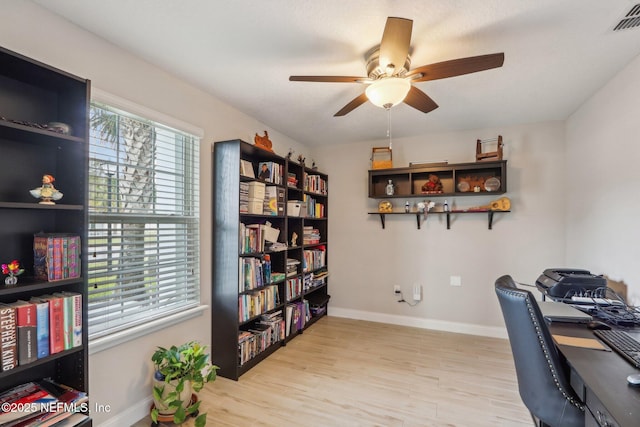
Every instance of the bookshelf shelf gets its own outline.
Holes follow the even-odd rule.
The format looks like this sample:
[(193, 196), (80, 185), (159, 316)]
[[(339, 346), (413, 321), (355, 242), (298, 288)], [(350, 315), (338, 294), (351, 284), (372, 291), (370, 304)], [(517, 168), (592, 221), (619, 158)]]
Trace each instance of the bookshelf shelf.
[[(88, 121), (90, 82), (16, 53), (0, 47), (0, 149), (7, 166), (0, 169), (0, 219), (5, 226), (0, 247), (0, 261), (5, 262), (17, 259), (25, 270), (14, 287), (0, 285), (0, 301), (6, 311), (9, 304), (57, 292), (69, 292), (82, 295), (82, 344), (72, 347), (31, 361), (19, 360), (16, 366), (0, 373), (0, 393), (18, 385), (49, 377), (55, 381), (83, 392), (88, 392), (87, 276), (50, 282), (34, 279), (34, 234), (39, 233), (68, 233), (80, 237), (80, 271), (84, 273), (87, 269), (88, 212), (87, 207), (88, 181)], [(55, 186), (65, 195), (56, 205), (39, 204), (30, 194), (29, 190), (40, 186), (44, 173), (55, 176)], [(44, 127), (51, 122), (67, 123), (71, 129), (70, 134), (57, 133)], [(91, 418), (82, 422), (82, 426), (91, 426)], [(25, 357), (18, 346), (17, 353)]]
[(20, 365), (9, 371), (5, 372), (0, 372), (0, 379), (14, 375), (18, 375), (22, 372), (29, 370), (37, 369), (40, 366), (48, 364), (56, 360), (65, 358), (71, 355), (78, 354), (84, 352), (85, 350), (84, 346), (80, 346), (74, 348), (57, 353), (24, 365)]
[[(305, 252), (327, 245), (327, 175), (239, 140), (216, 142), (213, 147), (213, 239), (212, 262), (213, 276), (212, 299), (212, 361), (221, 368), (217, 375), (236, 380), (326, 313), (326, 307), (329, 299), (326, 278), (321, 286), (301, 290), (300, 294), (287, 299), (287, 289), (294, 289), (294, 279), (303, 289), (305, 277), (310, 278), (310, 273), (304, 272)], [(244, 303), (254, 297), (252, 304), (263, 304), (276, 295), (256, 294), (268, 287), (277, 289), (277, 300), (275, 305), (257, 315)], [(268, 222), (279, 231), (276, 240), (280, 250), (271, 250), (268, 244), (262, 245), (264, 228), (260, 225)], [(262, 180), (241, 175), (258, 175), (266, 161), (268, 171), (280, 171), (280, 178), (271, 176), (262, 191)], [(284, 277), (254, 289), (247, 289), (247, 279), (251, 284), (268, 282), (266, 270), (272, 275), (278, 273)], [(258, 348), (265, 348), (247, 359), (244, 342), (251, 338)], [(310, 245), (302, 243), (306, 232), (319, 234), (323, 243)], [(314, 316), (308, 300), (324, 301), (321, 313)], [(269, 334), (276, 336), (266, 348), (259, 343)], [(261, 206), (265, 212), (279, 212), (275, 215), (243, 212), (247, 210), (254, 212)], [(248, 320), (239, 321), (246, 312), (252, 314)], [(307, 211), (322, 218), (308, 217)], [(282, 337), (278, 317), (282, 317)], [(274, 196), (265, 198), (261, 191)], [(326, 255), (324, 268), (313, 271), (326, 271)], [(320, 191), (305, 191), (306, 187)]]

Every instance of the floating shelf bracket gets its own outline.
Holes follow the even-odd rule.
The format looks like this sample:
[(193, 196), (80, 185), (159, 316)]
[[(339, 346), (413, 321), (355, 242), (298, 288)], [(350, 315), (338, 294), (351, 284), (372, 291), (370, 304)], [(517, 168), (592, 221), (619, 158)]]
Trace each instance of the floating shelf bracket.
[[(382, 227), (382, 229), (385, 229), (385, 222), (386, 216), (387, 214), (408, 215), (415, 215), (416, 217), (417, 225), (417, 229), (421, 229), (421, 216), (422, 214), (418, 212), (409, 212), (405, 213), (399, 212), (393, 212), (387, 213), (379, 212), (380, 219)], [(376, 214), (374, 213), (369, 213), (372, 214)]]

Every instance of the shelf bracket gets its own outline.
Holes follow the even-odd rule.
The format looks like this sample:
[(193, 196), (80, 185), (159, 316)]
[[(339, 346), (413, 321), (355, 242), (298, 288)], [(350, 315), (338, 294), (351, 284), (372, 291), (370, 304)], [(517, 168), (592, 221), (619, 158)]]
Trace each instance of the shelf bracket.
[(488, 229), (491, 230), (492, 230), (492, 226), (493, 218), (494, 211), (490, 210), (488, 212)]
[(383, 213), (379, 213), (381, 221), (382, 229), (385, 229), (385, 214)]
[(448, 211), (446, 214), (447, 230), (451, 229), (450, 228), (450, 214)]
[(420, 215), (422, 214), (418, 213), (416, 215), (417, 225), (417, 229), (420, 229), (421, 227)]

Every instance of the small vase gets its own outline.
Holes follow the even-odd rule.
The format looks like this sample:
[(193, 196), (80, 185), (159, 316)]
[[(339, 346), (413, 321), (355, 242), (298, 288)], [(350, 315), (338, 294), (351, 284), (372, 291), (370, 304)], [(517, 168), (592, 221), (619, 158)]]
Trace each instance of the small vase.
[(5, 278), (5, 284), (11, 286), (16, 285), (18, 281), (18, 277), (13, 275), (10, 275)]
[(393, 180), (388, 180), (388, 183), (385, 188), (385, 192), (387, 196), (393, 196), (395, 191), (393, 182), (391, 181)]

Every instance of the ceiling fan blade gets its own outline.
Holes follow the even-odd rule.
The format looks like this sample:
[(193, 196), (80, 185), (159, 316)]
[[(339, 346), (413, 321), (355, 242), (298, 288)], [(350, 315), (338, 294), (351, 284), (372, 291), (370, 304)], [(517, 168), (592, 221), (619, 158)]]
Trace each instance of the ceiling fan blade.
[(391, 74), (396, 74), (399, 69), (404, 65), (409, 53), (413, 21), (408, 19), (392, 17), (387, 18), (387, 19), (380, 46), (379, 61), (379, 65), (382, 70), (386, 70), (389, 65), (395, 67)]
[(437, 108), (438, 108), (438, 104), (425, 93), (421, 90), (413, 86), (409, 89), (409, 92), (404, 100), (406, 104), (425, 113), (427, 113)]
[(340, 76), (290, 76), (288, 81), (296, 81), (319, 82), (330, 82), (353, 83), (361, 83), (370, 80), (366, 77)]
[(334, 115), (334, 117), (343, 116), (345, 115), (366, 102), (368, 99), (365, 93), (363, 93), (357, 97), (350, 102)]
[(409, 77), (416, 74), (423, 74), (418, 78), (411, 81), (418, 82), (441, 79), (482, 71), (503, 66), (504, 60), (504, 53), (497, 53), (495, 54), (483, 55), (479, 56), (463, 58), (436, 63), (416, 68), (407, 73)]

